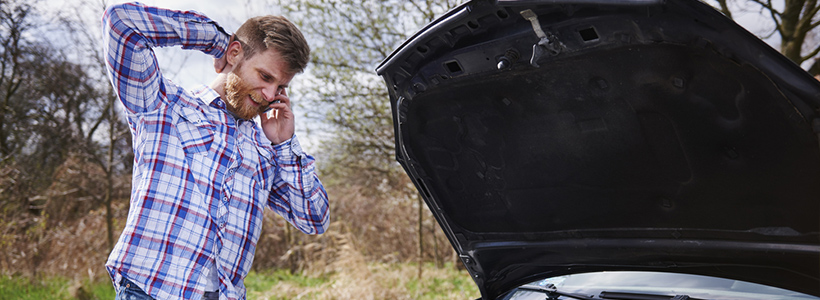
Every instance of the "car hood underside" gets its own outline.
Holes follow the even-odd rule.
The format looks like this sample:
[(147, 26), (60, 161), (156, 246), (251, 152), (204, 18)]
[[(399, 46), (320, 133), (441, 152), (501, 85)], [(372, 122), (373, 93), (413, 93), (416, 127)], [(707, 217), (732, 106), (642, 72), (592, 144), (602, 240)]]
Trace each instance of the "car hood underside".
[(709, 275), (760, 283), (820, 296), (820, 117), (820, 83), (765, 44), (702, 2), (667, 1), (473, 1), (460, 6), (416, 34), (378, 67), (390, 91), (398, 157), (486, 298), (490, 300), (521, 284), (551, 276), (605, 270), (649, 270)]

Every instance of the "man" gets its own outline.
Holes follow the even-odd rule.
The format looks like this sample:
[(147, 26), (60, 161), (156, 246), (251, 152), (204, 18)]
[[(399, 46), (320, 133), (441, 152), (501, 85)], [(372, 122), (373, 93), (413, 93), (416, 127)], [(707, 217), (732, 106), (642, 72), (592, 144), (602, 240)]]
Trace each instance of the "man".
[[(243, 280), (250, 270), (263, 219), (265, 205), (305, 233), (320, 234), (326, 230), (329, 220), (327, 195), (314, 171), (313, 158), (303, 153), (294, 134), (294, 117), (286, 88), (294, 75), (303, 71), (308, 62), (309, 48), (300, 31), (285, 18), (269, 16), (250, 19), (231, 36), (212, 20), (198, 13), (168, 10), (135, 4), (122, 4), (109, 7), (103, 16), (105, 57), (111, 81), (124, 108), (132, 135), (135, 158), (130, 209), (125, 227), (106, 264), (120, 299), (245, 299), (246, 292)], [(209, 85), (188, 92), (165, 78), (158, 66), (152, 48), (178, 45), (185, 49), (199, 50), (215, 58), (216, 79)], [(258, 116), (261, 126), (252, 120)]]

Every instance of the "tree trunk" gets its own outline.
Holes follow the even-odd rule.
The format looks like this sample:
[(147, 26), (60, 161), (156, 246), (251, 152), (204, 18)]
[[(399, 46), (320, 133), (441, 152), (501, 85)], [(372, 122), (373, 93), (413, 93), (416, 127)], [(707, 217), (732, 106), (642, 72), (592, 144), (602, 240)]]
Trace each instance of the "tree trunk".
[[(113, 250), (114, 242), (112, 206), (113, 190), (113, 180), (114, 172), (113, 167), (114, 161), (114, 150), (118, 136), (115, 130), (115, 126), (117, 121), (115, 117), (115, 106), (112, 102), (109, 106), (109, 143), (107, 161), (107, 166), (104, 166), (106, 175), (105, 203), (106, 207), (106, 221), (108, 245), (109, 252)], [(113, 102), (115, 98), (108, 98)]]
[(806, 1), (804, 0), (786, 0), (784, 9), (781, 14), (780, 26), (779, 30), (781, 37), (781, 53), (788, 58), (798, 64), (802, 62), (801, 55), (802, 45), (805, 39), (806, 33), (800, 30), (801, 12)]
[(436, 225), (432, 223), (432, 229), (431, 233), (433, 238), (434, 248), (434, 254), (436, 266), (438, 268), (442, 268), (443, 264), (443, 262), (440, 255), (439, 254), (438, 238), (437, 238), (435, 233), (436, 231)]
[(418, 243), (419, 247), (418, 250), (418, 279), (421, 280), (422, 276), (423, 252), (423, 223), (422, 225), (423, 219), (423, 202), (420, 196), (418, 199)]

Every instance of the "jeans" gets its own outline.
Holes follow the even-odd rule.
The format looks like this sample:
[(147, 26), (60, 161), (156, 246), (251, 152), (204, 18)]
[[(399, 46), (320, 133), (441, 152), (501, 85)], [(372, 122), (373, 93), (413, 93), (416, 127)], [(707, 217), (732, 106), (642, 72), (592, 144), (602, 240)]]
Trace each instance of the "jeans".
[[(129, 280), (123, 277), (116, 295), (116, 300), (155, 300), (149, 296), (143, 291), (135, 284)], [(218, 300), (219, 296), (218, 292), (205, 292), (205, 293), (202, 299), (205, 300)]]
[(116, 300), (155, 300), (149, 296), (143, 291), (135, 284), (129, 280), (123, 277), (116, 295)]

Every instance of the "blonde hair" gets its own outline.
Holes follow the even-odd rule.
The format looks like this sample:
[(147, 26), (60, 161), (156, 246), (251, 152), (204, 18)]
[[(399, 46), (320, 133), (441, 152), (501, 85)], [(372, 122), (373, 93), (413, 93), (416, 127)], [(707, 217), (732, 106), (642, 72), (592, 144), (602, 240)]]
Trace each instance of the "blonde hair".
[(288, 73), (293, 74), (302, 73), (309, 62), (310, 48), (300, 30), (292, 23), (284, 17), (268, 15), (264, 16), (255, 17), (248, 20), (235, 32), (236, 38), (242, 45), (244, 57), (249, 58), (256, 54), (269, 49), (274, 49), (285, 61), (289, 68)]

